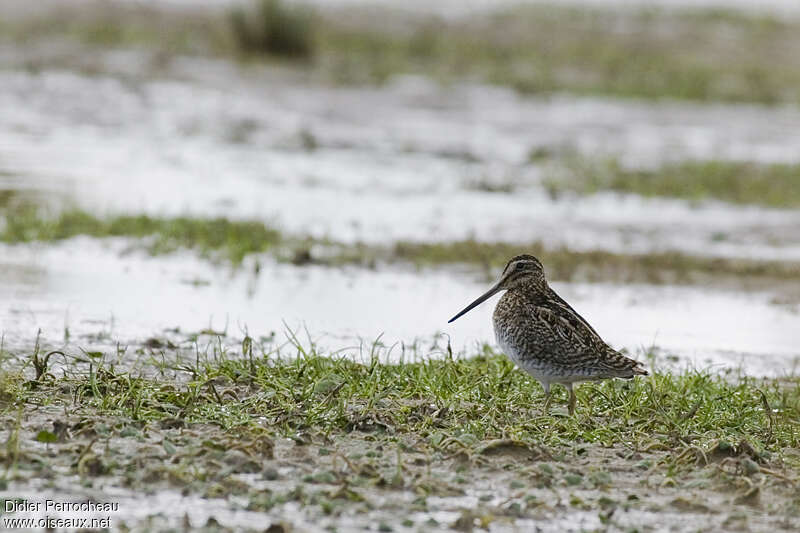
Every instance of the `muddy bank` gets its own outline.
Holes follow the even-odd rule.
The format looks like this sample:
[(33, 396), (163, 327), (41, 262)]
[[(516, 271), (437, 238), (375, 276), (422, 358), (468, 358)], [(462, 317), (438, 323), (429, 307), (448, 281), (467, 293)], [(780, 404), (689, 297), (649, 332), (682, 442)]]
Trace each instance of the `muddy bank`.
[(32, 506), (56, 502), (93, 502), (96, 506), (81, 512), (50, 511), (51, 517), (110, 519), (113, 529), (158, 530), (185, 527), (230, 530), (319, 531), (327, 529), (397, 531), (514, 531), (536, 527), (544, 531), (577, 531), (589, 528), (658, 529), (671, 522), (676, 531), (710, 530), (793, 531), (798, 527), (796, 490), (800, 461), (796, 452), (797, 380), (721, 379), (704, 374), (654, 375), (646, 381), (580, 386), (578, 415), (565, 417), (561, 394), (551, 414), (541, 413), (541, 390), (503, 358), (481, 357), (462, 362), (429, 362), (412, 365), (353, 364), (309, 353), (293, 360), (248, 353), (252, 345), (244, 344), (244, 361), (232, 353), (211, 359), (201, 356), (193, 367), (161, 367), (160, 378), (142, 378), (100, 363), (88, 372), (74, 367), (61, 377), (42, 372), (3, 373), (0, 382), (0, 440), (7, 442), (0, 455), (5, 470), (0, 480), (0, 496), (29, 506), (2, 519), (43, 516)]

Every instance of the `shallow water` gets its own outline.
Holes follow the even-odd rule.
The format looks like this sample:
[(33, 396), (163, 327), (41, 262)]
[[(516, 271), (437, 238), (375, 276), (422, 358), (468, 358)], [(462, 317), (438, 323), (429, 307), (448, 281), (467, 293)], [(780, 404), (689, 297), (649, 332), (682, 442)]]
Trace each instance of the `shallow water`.
[[(614, 154), (633, 165), (653, 165), (662, 159), (712, 158), (796, 163), (800, 153), (800, 111), (794, 108), (647, 103), (571, 97), (523, 98), (505, 89), (465, 85), (446, 90), (417, 78), (402, 78), (384, 88), (333, 88), (293, 82), (257, 71), (241, 71), (222, 62), (177, 60), (166, 78), (148, 81), (129, 54), (100, 56), (99, 61), (135, 69), (124, 75), (83, 75), (50, 69), (34, 74), (9, 69), (0, 73), (0, 191), (23, 187), (53, 195), (100, 213), (120, 211), (262, 219), (288, 232), (345, 241), (446, 240), (470, 238), (522, 242), (540, 240), (551, 246), (622, 251), (679, 250), (697, 254), (778, 259), (800, 259), (800, 212), (731, 206), (712, 202), (697, 207), (686, 202), (609, 194), (553, 200), (539, 185), (544, 168), (525, 162), (532, 147), (573, 150), (586, 155)], [(482, 190), (483, 183), (509, 184), (510, 194)]]
[[(448, 340), (441, 333), (448, 334), (454, 350), (472, 353), (484, 342), (494, 342), (490, 314), (497, 296), (449, 326), (447, 320), (486, 289), (487, 282), (448, 270), (414, 271), (392, 269), (373, 271), (355, 268), (297, 267), (265, 260), (257, 277), (246, 268), (236, 273), (201, 262), (188, 253), (153, 259), (136, 252), (121, 257), (118, 252), (126, 244), (120, 240), (105, 246), (86, 239), (76, 239), (54, 246), (2, 247), (0, 266), (0, 323), (7, 347), (30, 347), (40, 327), (45, 344), (58, 346), (64, 342), (64, 327), (69, 329), (72, 348), (134, 344), (176, 328), (187, 334), (203, 330), (226, 331), (234, 339), (243, 337), (245, 330), (256, 338), (276, 332), (278, 341), (284, 338), (287, 326), (305, 342), (306, 332), (324, 349), (339, 350), (353, 357), (367, 356), (374, 340), (393, 348), (388, 357), (394, 360), (419, 354), (442, 354)], [(743, 293), (687, 287), (636, 285), (553, 283), (554, 288), (582, 314), (613, 346), (638, 354), (654, 345), (662, 349), (662, 354), (677, 354), (680, 364), (689, 363), (701, 368), (742, 367), (748, 374), (781, 375), (792, 373), (800, 352), (795, 341), (800, 322), (797, 306), (780, 306), (770, 303), (773, 295), (764, 291)], [(675, 364), (671, 359), (657, 360), (658, 364)]]
[[(416, 77), (398, 77), (384, 87), (328, 87), (273, 68), (246, 68), (224, 61), (178, 58), (154, 69), (154, 57), (139, 51), (113, 51), (75, 57), (68, 45), (59, 50), (62, 68), (51, 67), (45, 51), (0, 46), (0, 191), (58, 205), (76, 204), (97, 214), (120, 212), (260, 219), (290, 234), (385, 244), (399, 240), (438, 241), (473, 238), (487, 241), (540, 242), (582, 250), (603, 249), (626, 253), (672, 250), (705, 255), (783, 260), (800, 259), (800, 212), (608, 194), (552, 199), (539, 184), (547, 165), (528, 163), (528, 153), (535, 148), (593, 156), (615, 155), (634, 167), (692, 158), (800, 162), (800, 112), (797, 108), (629, 101), (565, 96), (532, 99), (502, 88), (463, 84), (445, 88)], [(4, 303), (1, 326), (7, 345), (30, 345), (39, 326), (50, 344), (60, 343), (68, 329), (74, 342), (139, 342), (168, 328), (222, 330), (241, 336), (245, 327), (257, 334), (304, 327), (336, 348), (380, 336), (386, 345), (429, 341), (438, 333), (448, 333), (458, 350), (493, 338), (488, 304), (449, 327), (445, 321), (484, 289), (484, 282), (446, 270), (430, 271), (300, 268), (268, 261), (259, 276), (212, 266), (184, 253), (154, 260), (136, 253), (120, 256), (125, 240), (101, 244), (79, 239), (53, 246), (2, 247), (0, 294)], [(796, 307), (771, 305), (776, 293), (738, 293), (700, 288), (569, 284), (556, 286), (615, 345), (632, 351), (656, 344), (698, 364), (740, 364), (753, 373), (779, 374), (798, 353), (791, 336), (797, 325)], [(489, 192), (485, 184), (508, 185), (509, 193)], [(92, 76), (78, 73), (82, 60), (92, 67)]]

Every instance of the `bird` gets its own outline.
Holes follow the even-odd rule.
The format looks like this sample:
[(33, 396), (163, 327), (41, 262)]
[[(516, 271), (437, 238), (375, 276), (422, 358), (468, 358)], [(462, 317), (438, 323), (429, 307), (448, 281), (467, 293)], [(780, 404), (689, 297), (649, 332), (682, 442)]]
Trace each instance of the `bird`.
[(547, 282), (542, 264), (535, 256), (524, 254), (509, 259), (496, 284), (448, 321), (453, 322), (498, 292), (505, 291), (495, 307), (493, 321), (496, 340), (502, 350), (513, 362), (540, 382), (545, 392), (544, 412), (549, 413), (551, 383), (562, 384), (569, 392), (569, 415), (574, 416), (576, 399), (573, 383), (618, 378), (628, 379), (649, 375), (642, 363), (626, 356), (608, 345), (588, 322), (554, 291)]

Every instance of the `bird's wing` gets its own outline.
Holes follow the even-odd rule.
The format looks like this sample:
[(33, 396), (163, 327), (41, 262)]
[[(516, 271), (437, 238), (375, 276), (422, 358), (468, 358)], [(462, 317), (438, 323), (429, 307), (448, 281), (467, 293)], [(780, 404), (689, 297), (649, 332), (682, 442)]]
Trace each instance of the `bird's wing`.
[(632, 370), (636, 374), (635, 368), (639, 363), (615, 350), (605, 343), (591, 326), (563, 300), (549, 298), (545, 301), (540, 301), (535, 304), (526, 306), (531, 318), (549, 333), (549, 342), (561, 347), (557, 351), (570, 355), (559, 363), (567, 367), (583, 368), (587, 367), (607, 370), (615, 375), (626, 374)]
[(579, 354), (597, 352), (594, 348), (591, 337), (586, 335), (577, 327), (575, 322), (545, 306), (539, 305), (528, 306), (531, 317), (536, 323), (540, 331), (546, 332), (549, 343), (560, 348), (556, 351), (569, 354)]
[(547, 292), (547, 297), (536, 302), (536, 306), (545, 309), (554, 315), (567, 322), (574, 334), (581, 339), (581, 343), (598, 350), (609, 348), (605, 342), (590, 324), (565, 301), (550, 288)]

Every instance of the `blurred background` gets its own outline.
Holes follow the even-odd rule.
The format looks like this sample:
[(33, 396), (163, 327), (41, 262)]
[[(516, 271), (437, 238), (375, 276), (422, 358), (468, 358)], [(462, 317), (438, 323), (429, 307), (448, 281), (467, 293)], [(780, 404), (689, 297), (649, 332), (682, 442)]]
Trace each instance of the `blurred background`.
[(243, 0), (2, 0), (0, 18), (0, 349), (12, 355), (29, 351), (40, 331), (43, 345), (88, 351), (135, 345), (143, 351), (217, 342), (238, 342), (248, 333), (267, 346), (294, 331), (327, 349), (357, 354), (377, 343), (390, 360), (441, 352), (449, 341), (458, 353), (472, 355), (494, 343), (490, 317), (495, 298), (450, 326), (445, 322), (489, 285), (511, 256), (524, 251), (539, 256), (554, 287), (614, 346), (660, 363), (719, 368), (740, 367), (757, 376), (795, 373), (800, 354), (800, 4), (792, 0), (638, 0), (535, 1)]

